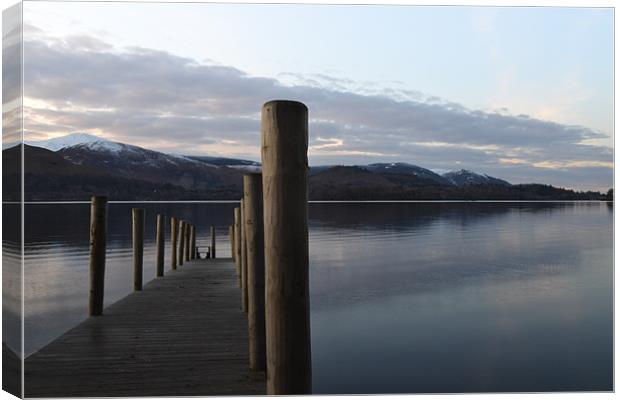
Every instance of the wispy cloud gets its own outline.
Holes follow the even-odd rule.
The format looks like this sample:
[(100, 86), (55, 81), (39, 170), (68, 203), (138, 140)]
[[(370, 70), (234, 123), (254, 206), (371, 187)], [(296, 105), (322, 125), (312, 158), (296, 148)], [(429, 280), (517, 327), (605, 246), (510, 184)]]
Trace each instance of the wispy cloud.
[(285, 83), (276, 79), (251, 76), (234, 67), (202, 63), (165, 52), (142, 48), (115, 48), (102, 40), (83, 35), (53, 40), (38, 32), (26, 39), (26, 134), (33, 138), (79, 131), (97, 133), (112, 139), (178, 153), (205, 153), (247, 157), (255, 159), (259, 157), (260, 107), (266, 101), (279, 98), (296, 99), (307, 104), (310, 111), (310, 158), (313, 163), (354, 163), (396, 159), (438, 169), (465, 167), (518, 182), (542, 181), (565, 186), (602, 188), (611, 185), (613, 151), (608, 147), (583, 144), (606, 136), (587, 127), (566, 125), (502, 111), (480, 111), (412, 91), (397, 93), (397, 89), (361, 92), (356, 82), (327, 75), (287, 78)]

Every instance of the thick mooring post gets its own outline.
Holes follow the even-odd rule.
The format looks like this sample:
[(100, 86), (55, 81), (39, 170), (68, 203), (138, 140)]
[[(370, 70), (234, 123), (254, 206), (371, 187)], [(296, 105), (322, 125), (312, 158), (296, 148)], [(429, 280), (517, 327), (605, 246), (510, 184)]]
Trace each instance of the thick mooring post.
[(179, 223), (176, 217), (172, 217), (171, 220), (171, 267), (173, 270), (177, 270), (177, 259), (178, 233)]
[(195, 255), (195, 251), (196, 239), (195, 234), (196, 236), (196, 230), (194, 225), (190, 225), (190, 240), (189, 259), (191, 259), (192, 260), (196, 258)]
[(89, 308), (89, 316), (102, 316), (103, 307), (106, 255), (107, 208), (107, 197), (103, 196), (92, 196), (91, 201), (90, 232), (90, 259), (89, 263), (90, 275)]
[(263, 105), (261, 119), (261, 145), (263, 184), (266, 286), (267, 395), (302, 394), (311, 394), (311, 353), (309, 308), (308, 231), (307, 223), (308, 207), (308, 165), (307, 161), (308, 139), (308, 111), (304, 104), (291, 101), (272, 101)]
[(179, 243), (178, 256), (178, 265), (182, 267), (184, 258), (183, 256), (184, 252), (185, 232), (187, 224), (186, 221), (182, 220), (180, 222)]
[(265, 318), (265, 285), (264, 252), (263, 211), (262, 174), (257, 173), (244, 175), (244, 204), (247, 262), (248, 310), (249, 349), (250, 369), (256, 371), (265, 371), (266, 367)]
[(211, 258), (216, 258), (216, 243), (215, 228), (216, 227), (212, 226), (210, 228), (211, 237), (211, 241), (210, 254)]
[(232, 225), (229, 225), (229, 239), (231, 246), (231, 256), (234, 262), (234, 230)]
[(240, 265), (241, 261), (240, 252), (241, 247), (240, 246), (240, 208), (236, 207), (234, 210), (234, 225), (235, 247), (234, 251), (235, 255), (235, 263), (237, 272), (238, 282), (238, 286), (241, 287), (241, 272)]
[(165, 242), (165, 215), (161, 214), (157, 214), (156, 235), (156, 276), (160, 277), (164, 276), (164, 272)]
[(242, 310), (247, 313), (248, 309), (247, 286), (247, 261), (245, 225), (244, 200), (245, 199), (241, 199), (240, 208), (241, 224), (240, 228), (241, 234), (240, 233), (241, 243), (241, 288), (242, 306)]
[(191, 228), (193, 225), (189, 223), (186, 223), (185, 231), (184, 246), (184, 257), (185, 261), (189, 261), (190, 259), (190, 238)]
[(133, 251), (134, 281), (134, 290), (138, 291), (142, 290), (143, 276), (143, 261), (144, 239), (144, 209), (134, 208), (132, 210), (132, 229)]

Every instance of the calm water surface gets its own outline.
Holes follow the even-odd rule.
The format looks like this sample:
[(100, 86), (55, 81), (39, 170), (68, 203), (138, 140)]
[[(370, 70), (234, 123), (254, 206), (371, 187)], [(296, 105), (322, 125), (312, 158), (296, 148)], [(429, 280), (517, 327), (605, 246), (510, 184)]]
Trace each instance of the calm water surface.
[[(613, 209), (603, 203), (315, 203), (310, 205), (310, 274), (313, 381), (314, 393), (361, 393), (586, 390), (612, 390)], [(87, 314), (89, 204), (53, 205), (26, 205), (25, 238), (25, 349), (27, 356), (84, 319)], [(228, 229), (235, 204), (141, 204), (146, 210), (145, 282), (155, 277), (155, 213), (163, 213), (194, 221), (199, 233), (198, 247), (208, 245), (208, 225), (217, 225), (218, 256), (229, 257)], [(109, 204), (106, 305), (115, 301), (132, 291), (130, 210), (137, 204)], [(166, 258), (169, 269), (169, 245), (167, 241)]]

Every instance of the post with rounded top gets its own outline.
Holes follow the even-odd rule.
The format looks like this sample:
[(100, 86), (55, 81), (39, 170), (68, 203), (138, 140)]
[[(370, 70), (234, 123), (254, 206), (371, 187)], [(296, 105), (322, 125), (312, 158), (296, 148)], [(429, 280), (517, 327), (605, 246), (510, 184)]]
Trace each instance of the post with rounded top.
[(211, 237), (211, 241), (210, 254), (211, 258), (215, 259), (216, 257), (216, 243), (215, 228), (216, 227), (212, 226), (210, 228)]
[(103, 196), (92, 196), (91, 201), (90, 230), (90, 257), (89, 261), (90, 279), (89, 304), (89, 316), (100, 316), (103, 312), (104, 286), (105, 277), (107, 221), (107, 197)]
[(189, 258), (192, 260), (196, 258), (195, 256), (196, 236), (196, 229), (194, 225), (191, 225), (190, 230), (190, 243)]
[(291, 101), (272, 101), (263, 105), (261, 119), (261, 146), (263, 185), (265, 256), (266, 279), (266, 320), (267, 394), (272, 395), (297, 394), (311, 394), (311, 356), (309, 303), (308, 210), (308, 110), (304, 104)]
[(182, 267), (183, 263), (184, 257), (183, 258), (184, 248), (185, 237), (186, 225), (187, 225), (186, 221), (182, 220), (180, 222), (179, 243), (178, 256), (178, 265)]
[(261, 173), (253, 173), (244, 175), (244, 207), (246, 239), (247, 267), (248, 307), (248, 321), (250, 369), (256, 371), (266, 371), (265, 338), (265, 288), (263, 210), (262, 177)]
[(237, 272), (238, 282), (238, 286), (241, 287), (241, 278), (240, 261), (241, 263), (240, 256), (240, 208), (236, 207), (234, 210), (234, 226), (235, 246), (234, 250), (235, 258), (235, 264)]
[(242, 310), (247, 313), (248, 309), (247, 286), (247, 261), (246, 242), (244, 205), (245, 201), (244, 199), (241, 199), (240, 213), (241, 217), (240, 221), (241, 221), (240, 229), (241, 233), (241, 286)]
[(190, 259), (190, 236), (191, 230), (193, 225), (188, 222), (189, 223), (186, 223), (185, 231), (184, 246), (184, 257), (185, 261), (189, 261)]
[(171, 268), (176, 271), (177, 267), (177, 261), (178, 231), (179, 225), (177, 217), (172, 217), (171, 220)]
[(134, 278), (134, 290), (138, 291), (142, 290), (143, 276), (143, 269), (144, 223), (144, 209), (136, 208), (132, 208), (132, 230), (133, 252)]
[(157, 214), (156, 235), (156, 276), (159, 277), (165, 276), (164, 275), (165, 237), (165, 215), (161, 214)]

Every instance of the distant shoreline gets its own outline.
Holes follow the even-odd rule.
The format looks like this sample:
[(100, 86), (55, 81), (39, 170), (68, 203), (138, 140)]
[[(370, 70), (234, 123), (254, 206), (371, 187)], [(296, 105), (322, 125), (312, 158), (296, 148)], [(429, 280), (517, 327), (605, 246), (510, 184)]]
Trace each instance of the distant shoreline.
[[(613, 200), (309, 200), (308, 204), (333, 203), (613, 203)], [(142, 201), (138, 200), (109, 200), (109, 204), (183, 204), (232, 204), (239, 203), (239, 200), (146, 200)], [(34, 205), (39, 204), (43, 205), (48, 204), (90, 204), (91, 202), (87, 200), (79, 200), (74, 201), (26, 201), (22, 204)], [(3, 201), (2, 204), (21, 204), (21, 202), (9, 201)]]

